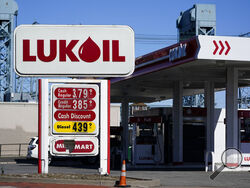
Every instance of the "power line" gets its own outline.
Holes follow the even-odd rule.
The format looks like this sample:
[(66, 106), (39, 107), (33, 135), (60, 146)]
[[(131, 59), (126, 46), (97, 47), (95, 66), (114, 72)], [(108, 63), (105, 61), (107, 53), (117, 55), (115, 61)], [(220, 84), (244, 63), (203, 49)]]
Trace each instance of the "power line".
[(138, 44), (150, 44), (148, 45), (157, 44), (166, 44), (170, 42), (173, 43), (173, 42), (177, 42), (177, 35), (166, 35), (150, 34), (136, 34), (135, 37), (135, 42)]
[[(176, 42), (177, 42), (177, 35), (171, 34), (145, 34), (139, 33), (141, 34), (135, 34), (135, 41), (137, 44), (154, 45), (162, 45), (171, 43)], [(248, 37), (250, 36), (250, 32), (246, 32), (246, 33), (239, 35), (223, 35), (226, 36), (233, 36)]]

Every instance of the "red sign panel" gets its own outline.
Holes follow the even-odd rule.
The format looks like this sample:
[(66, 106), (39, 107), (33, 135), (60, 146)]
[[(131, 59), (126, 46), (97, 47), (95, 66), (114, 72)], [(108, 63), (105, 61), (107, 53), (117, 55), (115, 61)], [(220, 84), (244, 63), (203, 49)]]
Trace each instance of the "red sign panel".
[(238, 110), (238, 117), (249, 118), (250, 118), (250, 110)]
[(54, 113), (54, 118), (58, 121), (91, 121), (95, 120), (96, 114), (92, 111), (69, 111), (59, 110)]
[(55, 108), (60, 109), (64, 109), (81, 110), (93, 110), (96, 106), (96, 104), (94, 100), (90, 99), (89, 100), (85, 99), (57, 99), (54, 104)]
[(96, 95), (96, 91), (94, 89), (90, 88), (64, 88), (60, 87), (55, 90), (55, 96), (58, 98), (64, 98), (62, 99), (70, 98), (74, 98), (72, 99), (79, 98), (77, 99), (85, 98), (83, 99), (90, 98), (94, 98)]

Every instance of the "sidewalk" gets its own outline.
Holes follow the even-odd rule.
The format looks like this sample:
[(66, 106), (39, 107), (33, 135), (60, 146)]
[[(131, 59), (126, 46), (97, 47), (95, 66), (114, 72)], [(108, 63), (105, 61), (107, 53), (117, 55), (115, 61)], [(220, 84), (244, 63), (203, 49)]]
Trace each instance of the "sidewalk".
[(105, 186), (101, 186), (85, 185), (75, 185), (63, 184), (41, 183), (34, 183), (22, 182), (8, 183), (4, 183), (0, 182), (0, 187), (17, 188), (98, 188), (96, 187), (109, 188)]
[[(23, 182), (21, 183), (50, 184), (72, 185), (89, 185), (104, 186), (113, 187), (120, 177), (118, 176), (101, 176), (97, 174), (86, 175), (78, 174), (24, 174), (20, 175), (14, 174), (11, 174), (7, 175), (0, 175), (0, 182), (17, 183)], [(133, 187), (159, 187), (160, 185), (160, 180), (158, 179), (136, 178), (127, 178), (127, 184), (132, 186)]]
[[(141, 187), (145, 188), (150, 187), (182, 188), (209, 188), (213, 187), (220, 188), (249, 188), (250, 182), (250, 172), (225, 172), (221, 173), (213, 180), (210, 179), (211, 172), (208, 173), (199, 171), (193, 172), (195, 171), (127, 171), (127, 184), (133, 187)], [(114, 183), (119, 180), (119, 171), (111, 171), (111, 176), (100, 176), (96, 174), (89, 175), (75, 174), (56, 174), (40, 175), (36, 174), (8, 175), (0, 175), (0, 182), (17, 183), (17, 182), (30, 183), (37, 185), (37, 183), (42, 184), (58, 184), (67, 186), (68, 185), (90, 185), (112, 187), (116, 184)]]

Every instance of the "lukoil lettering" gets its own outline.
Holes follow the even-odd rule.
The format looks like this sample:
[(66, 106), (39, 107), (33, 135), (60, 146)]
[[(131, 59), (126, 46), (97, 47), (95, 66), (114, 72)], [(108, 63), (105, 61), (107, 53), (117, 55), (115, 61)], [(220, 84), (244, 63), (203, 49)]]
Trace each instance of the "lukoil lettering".
[[(38, 60), (38, 59), (43, 62), (49, 62), (47, 63), (54, 61), (58, 56), (59, 62), (66, 62), (67, 56), (71, 62), (78, 62), (82, 61), (87, 63), (91, 63), (95, 62), (102, 56), (103, 62), (126, 62), (126, 57), (119, 54), (119, 40), (102, 40), (102, 52), (100, 47), (89, 37), (78, 49), (78, 54), (75, 54), (73, 50), (76, 46), (79, 40), (73, 40), (69, 41), (63, 40), (57, 40), (49, 39), (49, 46), (45, 45), (45, 41), (43, 40), (32, 41), (29, 39), (23, 39), (23, 62), (34, 62)], [(31, 41), (36, 43), (36, 54), (31, 54), (30, 47)], [(49, 53), (45, 54), (45, 48), (49, 48)], [(112, 54), (111, 56), (110, 58), (110, 54)]]

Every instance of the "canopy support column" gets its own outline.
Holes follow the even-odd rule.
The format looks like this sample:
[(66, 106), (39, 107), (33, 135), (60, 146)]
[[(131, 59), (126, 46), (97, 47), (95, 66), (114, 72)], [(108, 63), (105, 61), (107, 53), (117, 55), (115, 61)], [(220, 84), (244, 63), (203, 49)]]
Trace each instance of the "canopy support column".
[(174, 81), (173, 92), (173, 163), (176, 164), (181, 164), (183, 161), (183, 102), (182, 98), (183, 94), (183, 81)]
[(239, 137), (238, 118), (238, 97), (237, 93), (238, 89), (238, 69), (234, 67), (228, 67), (227, 70), (227, 76), (226, 95), (226, 148), (239, 148)]
[(214, 130), (215, 126), (214, 121), (214, 83), (215, 82), (209, 81), (205, 83), (205, 106), (207, 110), (206, 127), (206, 151), (209, 152), (214, 151)]
[(129, 109), (129, 103), (127, 99), (125, 98), (122, 102), (122, 129), (123, 127), (122, 132), (122, 145), (123, 155), (121, 160), (126, 160), (127, 162), (128, 156), (128, 141), (129, 143), (128, 136), (128, 125)]

